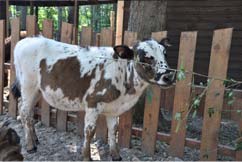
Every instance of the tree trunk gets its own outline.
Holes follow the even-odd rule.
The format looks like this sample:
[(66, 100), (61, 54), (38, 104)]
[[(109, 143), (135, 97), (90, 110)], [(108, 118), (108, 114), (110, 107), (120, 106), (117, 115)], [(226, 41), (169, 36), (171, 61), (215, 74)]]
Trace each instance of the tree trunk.
[[(139, 40), (141, 40), (145, 38), (149, 38), (151, 37), (151, 33), (154, 32), (165, 30), (166, 25), (165, 20), (166, 22), (166, 14), (167, 0), (145, 1), (139, 1), (133, 0), (135, 1), (130, 1), (130, 5), (129, 12), (125, 11), (126, 15), (125, 16), (126, 19), (128, 13), (129, 15), (128, 26), (128, 30), (130, 31), (137, 32), (137, 36)], [(142, 124), (143, 122), (144, 111), (145, 93), (140, 97), (140, 98), (136, 105), (135, 104), (134, 109), (133, 122), (136, 124)], [(126, 29), (126, 22), (124, 22), (124, 29)], [(125, 6), (129, 5), (126, 1)]]
[(148, 38), (151, 36), (151, 32), (161, 31), (165, 29), (166, 22), (166, 11), (167, 1), (165, 0), (160, 0), (158, 1), (131, 1), (130, 8), (130, 14), (129, 18), (128, 29), (129, 31), (133, 31), (138, 33), (138, 39)]
[(57, 36), (57, 40), (60, 40), (61, 32), (61, 27), (63, 18), (62, 17), (62, 7), (58, 7), (58, 29)]

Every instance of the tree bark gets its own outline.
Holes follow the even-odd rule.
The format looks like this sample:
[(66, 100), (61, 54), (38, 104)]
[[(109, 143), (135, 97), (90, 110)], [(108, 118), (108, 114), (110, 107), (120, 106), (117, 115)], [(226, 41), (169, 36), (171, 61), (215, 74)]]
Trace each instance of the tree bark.
[(63, 19), (62, 16), (62, 7), (58, 7), (58, 29), (57, 36), (57, 40), (60, 40), (61, 33), (60, 35), (61, 31), (61, 27)]
[(167, 0), (160, 0), (158, 1), (131, 1), (130, 8), (130, 14), (129, 18), (128, 29), (129, 31), (133, 31), (138, 33), (138, 39), (148, 38), (151, 36), (151, 32), (161, 31), (165, 29), (166, 13)]

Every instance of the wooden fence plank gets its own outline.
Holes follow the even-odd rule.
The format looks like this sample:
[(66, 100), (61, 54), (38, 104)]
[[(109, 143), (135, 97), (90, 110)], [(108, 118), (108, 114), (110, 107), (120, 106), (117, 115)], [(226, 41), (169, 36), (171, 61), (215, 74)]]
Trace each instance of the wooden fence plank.
[(93, 45), (92, 40), (93, 36), (93, 32), (91, 27), (84, 27), (83, 25), (82, 29), (80, 43), (81, 46), (89, 46)]
[[(107, 142), (107, 130), (106, 117), (104, 115), (100, 115), (98, 118), (97, 122), (96, 133), (96, 138), (102, 139), (105, 142)], [(112, 46), (114, 44), (113, 37), (114, 35), (112, 30), (110, 29), (103, 29), (101, 30), (100, 41), (100, 46)]]
[[(120, 147), (130, 148), (131, 135), (132, 127), (132, 115), (133, 110), (132, 109), (126, 112), (121, 115), (120, 114), (119, 121), (119, 127), (118, 132), (119, 132), (118, 136), (118, 140)], [(131, 46), (137, 39), (137, 33), (125, 31), (124, 38), (124, 44)]]
[[(19, 40), (20, 38), (20, 34), (19, 36), (20, 30), (20, 19), (18, 18), (13, 18), (11, 21), (11, 27), (12, 25), (11, 32), (11, 57), (10, 64), (11, 62), (10, 77), (10, 84), (11, 86), (14, 82), (16, 77), (14, 63), (14, 56), (13, 58), (14, 53), (13, 53), (15, 46)], [(9, 115), (15, 118), (17, 117), (17, 101), (11, 91), (10, 90), (9, 101)]]
[[(67, 43), (71, 43), (72, 41), (72, 40), (73, 32), (72, 34), (73, 29), (73, 25), (68, 23), (62, 22), (61, 35), (61, 42)], [(67, 112), (65, 112), (67, 111), (57, 110), (57, 124), (56, 126), (58, 131), (66, 131), (67, 129)]]
[[(44, 125), (49, 127), (50, 125), (50, 107), (48, 103), (47, 103), (43, 97), (41, 99), (41, 120)], [(53, 24), (52, 20), (44, 20), (43, 23), (43, 36), (44, 36), (51, 39), (53, 38)]]
[(95, 45), (99, 47), (100, 45), (100, 33), (97, 33), (95, 37)]
[[(151, 86), (150, 85), (149, 90), (151, 90), (153, 95), (152, 101), (149, 101), (146, 96), (144, 115), (143, 125), (142, 140), (142, 151), (150, 155), (153, 155), (155, 151), (156, 141), (156, 136), (158, 125), (159, 120), (159, 116), (161, 100), (161, 91), (160, 87), (156, 86)], [(167, 33), (165, 30), (164, 32), (160, 32), (152, 33), (152, 38), (158, 41), (159, 41), (162, 39), (167, 37)]]
[(162, 31), (160, 32), (152, 32), (152, 36), (151, 37), (157, 41), (160, 42), (162, 39), (167, 37), (167, 31)]
[[(192, 82), (192, 74), (190, 73), (186, 73), (185, 75), (185, 79), (176, 82), (175, 93), (173, 109), (172, 127), (171, 130), (171, 139), (169, 151), (171, 155), (181, 157), (183, 157), (184, 151), (185, 140), (186, 130), (186, 114), (188, 113), (188, 109), (190, 104), (191, 86)], [(193, 71), (193, 67), (196, 47), (197, 37), (197, 32), (182, 32), (180, 41), (179, 56), (178, 65), (177, 69), (179, 70), (182, 66), (187, 71)], [(180, 113), (181, 115), (180, 121), (176, 120), (175, 117), (177, 113)], [(177, 130), (178, 124), (180, 125), (178, 129)]]
[[(205, 106), (203, 122), (202, 134), (202, 138), (200, 158), (201, 160), (205, 160), (216, 161), (217, 155), (218, 133), (220, 128), (221, 114), (223, 103), (224, 92), (225, 88), (222, 81), (216, 80), (212, 80), (205, 99)], [(229, 53), (231, 44), (232, 34), (233, 28), (229, 28), (227, 29), (223, 29), (214, 31), (213, 41), (212, 45), (210, 61), (209, 68), (209, 76), (219, 78), (226, 79), (228, 65)]]
[(100, 46), (113, 46), (114, 44), (114, 39), (113, 41), (114, 33), (111, 29), (106, 28), (108, 29), (102, 29), (100, 35), (101, 33), (100, 40)]
[(4, 20), (0, 20), (0, 115), (3, 114), (3, 103), (4, 87), (4, 70), (5, 54), (5, 42), (4, 44), (5, 36), (5, 22)]
[(117, 4), (117, 9), (116, 24), (116, 37), (115, 44), (117, 45), (121, 45), (123, 41), (123, 33), (124, 17), (124, 3), (126, 2), (122, 1), (118, 1)]
[(114, 31), (115, 29), (115, 13), (116, 12), (112, 11), (110, 13), (110, 29)]
[(26, 20), (26, 24), (27, 36), (35, 36), (37, 33), (37, 29), (36, 16), (32, 15), (27, 15)]

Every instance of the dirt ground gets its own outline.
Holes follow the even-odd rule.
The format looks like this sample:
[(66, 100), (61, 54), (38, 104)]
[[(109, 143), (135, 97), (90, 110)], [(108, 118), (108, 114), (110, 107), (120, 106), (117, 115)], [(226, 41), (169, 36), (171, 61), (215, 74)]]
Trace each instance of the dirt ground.
[[(0, 122), (8, 121), (10, 124), (9, 126), (16, 130), (21, 139), (22, 148), (22, 152), (25, 161), (78, 161), (82, 160), (81, 150), (83, 141), (77, 134), (77, 130), (74, 124), (70, 122), (68, 124), (68, 132), (57, 132), (55, 128), (50, 127), (46, 127), (39, 122), (36, 122), (35, 126), (38, 138), (40, 142), (37, 152), (33, 154), (28, 154), (25, 149), (25, 144), (24, 133), (23, 128), (20, 122), (10, 117), (6, 115), (0, 115)], [(168, 149), (169, 145), (161, 141), (157, 141), (156, 146), (156, 150), (154, 156), (147, 155), (141, 151), (141, 138), (133, 136), (130, 149), (124, 148), (120, 149), (120, 153), (124, 161), (187, 161), (192, 161), (199, 160), (199, 150), (193, 149), (186, 147), (185, 152), (184, 158), (182, 159), (175, 157), (169, 156)], [(93, 140), (91, 147), (91, 151), (92, 159), (94, 160), (111, 161), (109, 154), (108, 144), (105, 144), (99, 140)], [(219, 156), (217, 160), (235, 160), (230, 157)], [(200, 122), (197, 122), (188, 127), (191, 129)]]
[[(55, 128), (50, 127), (46, 127), (39, 122), (35, 124), (36, 131), (40, 142), (37, 152), (33, 154), (28, 154), (25, 149), (25, 144), (24, 133), (23, 128), (20, 122), (9, 117), (5, 114), (0, 116), (0, 122), (8, 121), (10, 123), (9, 127), (11, 127), (16, 130), (21, 139), (22, 148), (22, 152), (25, 161), (78, 161), (82, 160), (81, 151), (83, 141), (76, 133), (76, 128), (72, 123), (68, 123), (68, 128), (71, 128), (66, 132), (57, 132)], [(132, 139), (132, 148), (128, 149), (126, 148), (120, 149), (121, 158), (125, 161), (149, 161), (153, 160), (164, 161), (162, 160), (171, 161), (180, 161), (181, 159), (174, 157), (168, 156), (167, 149), (168, 145), (161, 142), (157, 142), (157, 149), (155, 155), (152, 157), (145, 154), (141, 152), (141, 142), (140, 138), (134, 137)], [(103, 143), (99, 140), (93, 140), (91, 147), (91, 154), (93, 160), (97, 160), (110, 161), (111, 157), (109, 156), (109, 152), (108, 145)]]

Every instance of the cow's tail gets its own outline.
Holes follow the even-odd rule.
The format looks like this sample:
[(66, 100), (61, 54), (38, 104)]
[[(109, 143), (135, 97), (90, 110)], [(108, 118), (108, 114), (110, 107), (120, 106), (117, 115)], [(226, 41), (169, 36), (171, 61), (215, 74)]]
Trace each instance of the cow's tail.
[(21, 97), (20, 85), (18, 79), (16, 78), (14, 82), (11, 86), (11, 91), (15, 98), (17, 98)]

